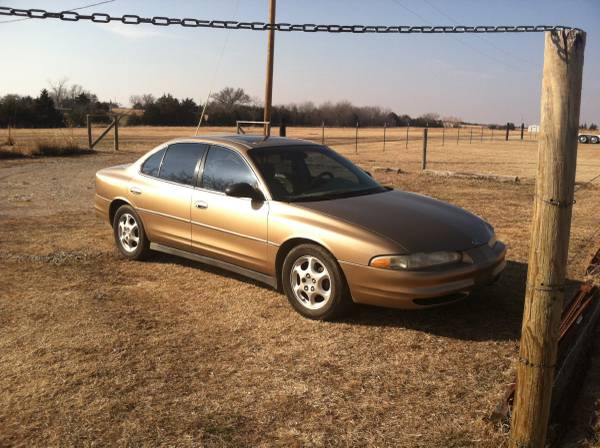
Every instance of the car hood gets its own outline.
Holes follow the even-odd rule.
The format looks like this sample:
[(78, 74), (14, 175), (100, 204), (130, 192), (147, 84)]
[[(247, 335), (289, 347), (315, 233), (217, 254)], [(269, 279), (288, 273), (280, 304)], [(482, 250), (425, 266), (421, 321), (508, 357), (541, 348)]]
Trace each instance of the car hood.
[(485, 244), (490, 240), (493, 230), (484, 220), (465, 210), (447, 203), (426, 196), (395, 190), (375, 194), (339, 199), (299, 203), (295, 205), (328, 215), (335, 218), (361, 227), (393, 241), (403, 247), (408, 253), (442, 251), (462, 251)]

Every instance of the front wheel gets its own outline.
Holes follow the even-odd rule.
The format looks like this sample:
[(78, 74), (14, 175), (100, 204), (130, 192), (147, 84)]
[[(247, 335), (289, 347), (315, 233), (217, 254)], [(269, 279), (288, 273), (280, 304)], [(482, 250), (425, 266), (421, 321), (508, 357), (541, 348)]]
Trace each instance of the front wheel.
[(588, 140), (587, 136), (583, 135), (579, 136), (579, 141), (580, 143), (584, 143), (584, 144), (588, 142)]
[(306, 317), (317, 320), (330, 320), (341, 316), (350, 308), (351, 302), (346, 281), (336, 260), (322, 247), (312, 244), (303, 244), (292, 249), (285, 258), (282, 271), (282, 281), (284, 290), (291, 305), (297, 312)]
[(122, 255), (129, 259), (136, 260), (141, 260), (147, 257), (150, 251), (149, 246), (150, 243), (145, 233), (141, 220), (133, 208), (128, 205), (124, 205), (119, 208), (115, 214), (113, 222), (113, 228), (115, 241), (118, 248)]

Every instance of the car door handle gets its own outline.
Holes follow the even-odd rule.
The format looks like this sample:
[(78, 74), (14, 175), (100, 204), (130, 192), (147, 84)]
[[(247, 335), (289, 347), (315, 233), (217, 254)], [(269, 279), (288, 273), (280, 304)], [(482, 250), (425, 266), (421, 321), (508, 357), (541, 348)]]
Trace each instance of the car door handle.
[(130, 192), (134, 194), (138, 195), (142, 194), (142, 190), (138, 187), (133, 186), (131, 187), (130, 188)]
[(205, 201), (199, 200), (194, 202), (194, 206), (199, 209), (207, 209), (208, 207), (208, 203)]

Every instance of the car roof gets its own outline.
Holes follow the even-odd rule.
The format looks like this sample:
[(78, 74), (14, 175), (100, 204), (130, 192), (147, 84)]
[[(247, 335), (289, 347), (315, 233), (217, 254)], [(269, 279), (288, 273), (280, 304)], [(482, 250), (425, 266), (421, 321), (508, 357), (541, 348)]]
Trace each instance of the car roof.
[(196, 141), (208, 143), (219, 144), (219, 143), (245, 150), (257, 148), (282, 147), (305, 146), (309, 145), (314, 146), (320, 146), (317, 144), (307, 140), (295, 139), (283, 137), (267, 137), (259, 135), (253, 135), (234, 134), (230, 135), (214, 135), (200, 136), (185, 138), (180, 138), (172, 140), (168, 143), (187, 142)]

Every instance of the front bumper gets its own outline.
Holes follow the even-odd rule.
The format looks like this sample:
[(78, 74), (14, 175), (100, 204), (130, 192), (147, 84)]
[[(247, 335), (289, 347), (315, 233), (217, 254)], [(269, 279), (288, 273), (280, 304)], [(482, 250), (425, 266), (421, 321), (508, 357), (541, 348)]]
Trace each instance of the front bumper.
[(436, 269), (412, 271), (389, 270), (339, 261), (346, 277), (352, 297), (354, 302), (393, 308), (416, 309), (437, 306), (458, 300), (474, 289), (494, 282), (505, 267), (506, 246), (499, 240), (493, 248), (485, 245), (462, 252), (469, 261), (450, 266), (440, 267)]

